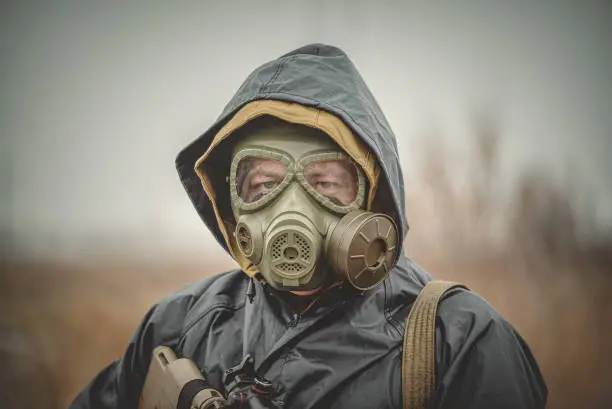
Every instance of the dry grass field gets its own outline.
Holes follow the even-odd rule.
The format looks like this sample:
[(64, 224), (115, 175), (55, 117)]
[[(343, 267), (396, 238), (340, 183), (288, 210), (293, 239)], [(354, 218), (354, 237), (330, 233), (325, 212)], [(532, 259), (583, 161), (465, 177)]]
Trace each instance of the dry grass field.
[[(3, 361), (8, 363), (8, 373), (0, 374), (0, 396), (11, 403), (8, 408), (35, 407), (52, 409), (67, 407), (74, 394), (99, 370), (121, 354), (131, 334), (146, 311), (158, 299), (205, 274), (180, 264), (160, 267), (125, 262), (94, 266), (72, 265), (53, 265), (41, 263), (22, 263), (3, 266), (0, 306), (5, 313), (0, 317), (0, 329)], [(33, 379), (38, 393), (29, 393)], [(24, 391), (25, 395), (15, 394), (16, 387)], [(40, 396), (41, 400), (29, 401), (35, 396)], [(24, 404), (18, 402), (25, 398)]]
[[(437, 277), (464, 282), (484, 296), (517, 328), (532, 347), (549, 385), (549, 409), (602, 409), (612, 407), (612, 268), (612, 235), (599, 233), (590, 235), (578, 234), (579, 227), (572, 208), (572, 196), (564, 186), (558, 187), (540, 171), (527, 172), (519, 181), (511, 200), (502, 208), (493, 200), (496, 176), (495, 138), (483, 132), (471, 163), (478, 164), (473, 174), (482, 176), (467, 187), (459, 188), (449, 182), (443, 158), (435, 155), (426, 160), (418, 187), (410, 186), (407, 203), (412, 228), (407, 245), (408, 253)], [(0, 282), (0, 354), (3, 364), (0, 374), (0, 400), (4, 409), (26, 408), (53, 409), (66, 407), (73, 397), (98, 370), (120, 355), (133, 330), (149, 306), (162, 296), (200, 277), (232, 267), (219, 261), (203, 265), (174, 260), (155, 266), (118, 260), (105, 263), (55, 264), (28, 261), (1, 265)]]

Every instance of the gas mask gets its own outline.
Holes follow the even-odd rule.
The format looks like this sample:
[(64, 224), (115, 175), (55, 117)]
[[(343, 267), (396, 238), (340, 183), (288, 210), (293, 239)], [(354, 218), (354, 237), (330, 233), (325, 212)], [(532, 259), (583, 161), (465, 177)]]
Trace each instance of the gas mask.
[(240, 250), (256, 267), (270, 285), (279, 290), (302, 290), (315, 289), (330, 281), (345, 280), (358, 290), (370, 289), (385, 279), (397, 256), (397, 229), (393, 220), (386, 215), (364, 211), (366, 181), (362, 170), (324, 132), (306, 126), (274, 121), (251, 131), (234, 146), (229, 178), (232, 210), (237, 223), (234, 234)]

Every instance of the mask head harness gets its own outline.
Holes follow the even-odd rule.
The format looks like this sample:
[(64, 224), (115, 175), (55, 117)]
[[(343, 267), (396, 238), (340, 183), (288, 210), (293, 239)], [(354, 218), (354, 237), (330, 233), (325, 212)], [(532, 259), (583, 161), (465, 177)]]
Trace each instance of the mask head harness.
[(259, 126), (250, 128), (234, 147), (229, 178), (232, 210), (237, 223), (234, 234), (240, 250), (252, 262), (270, 285), (280, 290), (304, 290), (317, 288), (330, 279), (347, 281), (360, 291), (372, 288), (384, 279), (397, 259), (397, 227), (388, 215), (364, 211), (366, 183), (362, 170), (327, 135), (316, 129), (271, 118), (259, 122)]

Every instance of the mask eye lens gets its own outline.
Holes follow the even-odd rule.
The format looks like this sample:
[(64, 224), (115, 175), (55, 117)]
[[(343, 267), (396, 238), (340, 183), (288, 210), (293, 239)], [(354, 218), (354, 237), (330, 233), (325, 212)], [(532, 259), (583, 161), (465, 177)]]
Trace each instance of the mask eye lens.
[(335, 205), (346, 206), (352, 203), (356, 200), (358, 191), (358, 176), (356, 166), (348, 160), (344, 159), (330, 160), (318, 161), (310, 163), (304, 167), (303, 173), (305, 181), (318, 193), (332, 201)]
[(250, 203), (255, 202), (265, 197), (272, 192), (280, 185), (287, 175), (288, 169), (286, 165), (280, 161), (274, 159), (254, 157), (247, 157), (240, 160), (236, 171), (235, 186), (239, 196), (245, 203)]

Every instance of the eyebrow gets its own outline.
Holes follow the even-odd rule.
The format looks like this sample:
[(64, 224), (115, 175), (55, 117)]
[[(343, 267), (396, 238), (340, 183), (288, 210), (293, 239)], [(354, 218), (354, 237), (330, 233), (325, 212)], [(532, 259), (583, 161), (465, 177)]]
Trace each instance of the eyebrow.
[(278, 176), (284, 176), (287, 172), (285, 171), (273, 169), (263, 169), (259, 167), (254, 167), (247, 172), (247, 177), (250, 178), (254, 176), (267, 176), (271, 177)]
[(342, 178), (346, 175), (351, 175), (351, 172), (347, 169), (343, 167), (337, 168), (339, 167), (326, 167), (326, 169), (322, 170), (319, 168), (314, 168), (312, 171), (308, 172), (308, 176), (311, 177), (331, 176), (335, 177)]
[(307, 174), (308, 177), (317, 177), (326, 176), (327, 174), (327, 172), (317, 171), (312, 171)]

